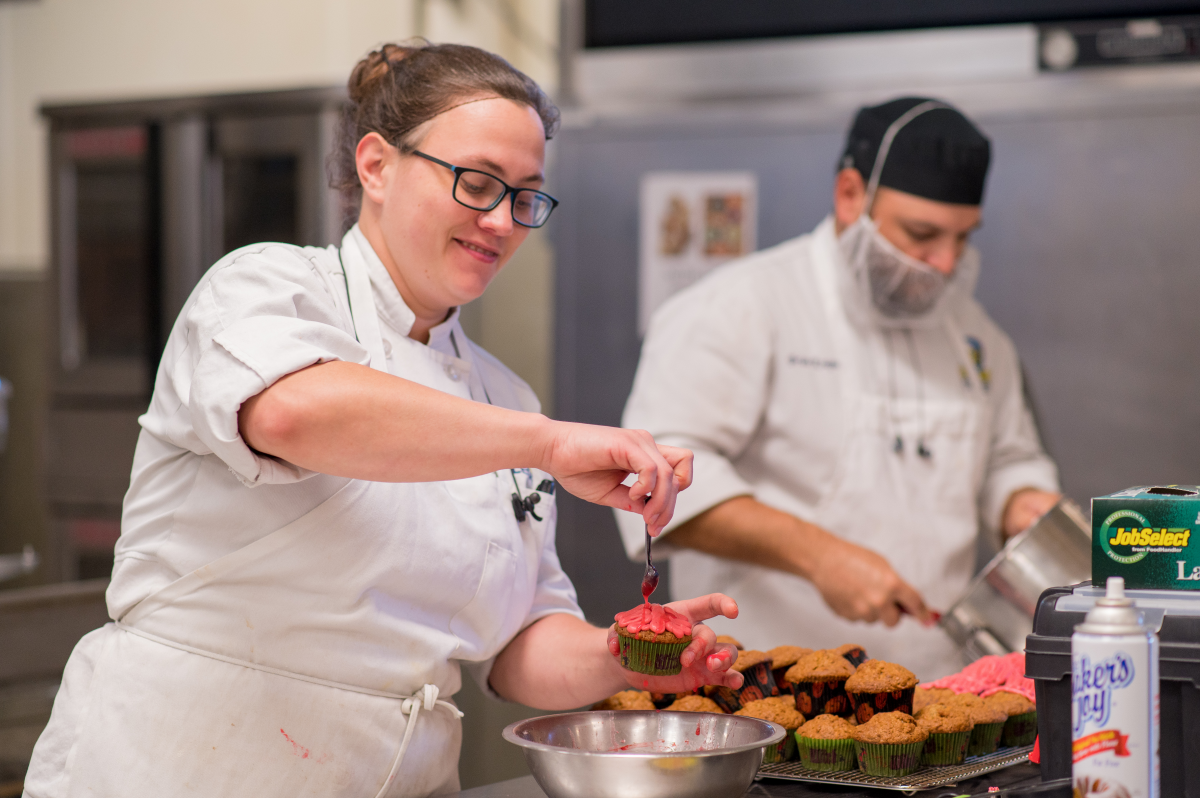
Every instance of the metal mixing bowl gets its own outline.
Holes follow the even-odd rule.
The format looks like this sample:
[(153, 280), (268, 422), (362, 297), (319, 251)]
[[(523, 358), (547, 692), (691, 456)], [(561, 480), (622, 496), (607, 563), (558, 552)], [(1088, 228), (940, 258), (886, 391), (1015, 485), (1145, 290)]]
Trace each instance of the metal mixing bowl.
[(781, 741), (786, 733), (782, 726), (754, 718), (718, 714), (654, 711), (588, 711), (538, 717), (510, 724), (502, 733), (505, 739), (521, 747), (533, 776), (549, 798), (665, 798), (670, 795), (694, 798), (738, 798), (746, 792), (760, 766), (765, 748)]

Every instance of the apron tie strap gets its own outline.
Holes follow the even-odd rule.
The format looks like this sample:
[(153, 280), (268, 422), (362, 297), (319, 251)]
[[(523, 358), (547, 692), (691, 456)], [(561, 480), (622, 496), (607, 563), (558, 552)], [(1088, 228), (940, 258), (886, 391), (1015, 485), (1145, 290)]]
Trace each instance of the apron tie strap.
[(439, 705), (446, 708), (459, 718), (463, 718), (463, 713), (452, 703), (439, 699), (439, 689), (436, 685), (425, 684), (421, 690), (402, 701), (402, 712), (407, 718), (406, 728), (398, 752), (387, 777), (376, 798), (382, 798), (393, 782), (402, 763), (417, 723), (418, 716), (422, 708), (431, 712)]

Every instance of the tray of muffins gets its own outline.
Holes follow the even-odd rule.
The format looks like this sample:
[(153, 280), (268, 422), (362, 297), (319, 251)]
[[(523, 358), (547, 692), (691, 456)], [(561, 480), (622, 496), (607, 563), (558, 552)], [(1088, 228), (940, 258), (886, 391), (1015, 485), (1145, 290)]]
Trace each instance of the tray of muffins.
[(899, 664), (870, 659), (861, 646), (852, 644), (816, 651), (797, 646), (780, 646), (768, 651), (744, 650), (734, 638), (721, 637), (740, 648), (733, 668), (743, 674), (744, 684), (739, 690), (710, 686), (688, 694), (663, 695), (629, 689), (595, 705), (593, 709), (627, 709), (725, 713), (747, 715), (777, 723), (788, 732), (783, 741), (765, 753), (758, 777), (881, 788), (908, 792), (948, 785), (1026, 761), (1036, 738), (1036, 712), (1018, 655), (986, 658), (949, 677), (919, 687), (917, 676)]

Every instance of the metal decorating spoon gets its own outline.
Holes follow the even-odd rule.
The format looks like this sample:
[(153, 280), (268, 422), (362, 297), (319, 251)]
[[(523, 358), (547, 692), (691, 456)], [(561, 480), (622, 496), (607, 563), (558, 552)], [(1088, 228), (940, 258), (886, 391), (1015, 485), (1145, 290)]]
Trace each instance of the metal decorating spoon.
[(645, 601), (648, 602), (650, 595), (656, 590), (659, 580), (659, 575), (658, 571), (652, 562), (651, 551), (651, 536), (647, 527), (645, 532), (646, 538), (646, 567), (642, 582), (642, 594)]

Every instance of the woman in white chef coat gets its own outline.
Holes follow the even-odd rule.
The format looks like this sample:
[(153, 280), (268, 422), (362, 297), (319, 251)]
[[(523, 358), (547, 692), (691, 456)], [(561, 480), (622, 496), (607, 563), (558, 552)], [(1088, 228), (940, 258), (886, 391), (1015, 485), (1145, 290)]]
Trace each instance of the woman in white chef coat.
[[(549, 421), (528, 386), (464, 335), (456, 308), (479, 296), (531, 229), (542, 225), (557, 202), (542, 191), (545, 142), (557, 123), (557, 111), (533, 82), (499, 58), (468, 46), (387, 46), (361, 61), (352, 75), (340, 157), (340, 187), (356, 196), (360, 216), (338, 249), (258, 243), (225, 256), (202, 278), (172, 329), (138, 443), (107, 604), (114, 622), (84, 637), (69, 660), (50, 724), (37, 745), (26, 783), (26, 796), (407, 796), (456, 790), (461, 721), (448, 697), (460, 688), (460, 662), (487, 688), (508, 699), (551, 710), (581, 706), (634, 683), (671, 693), (686, 679), (737, 686), (731, 653), (701, 624), (680, 676), (651, 679), (619, 669), (610, 632), (586, 624), (554, 550), (555, 485), (588, 500), (638, 512), (655, 534), (671, 519), (676, 492), (690, 482), (691, 452), (655, 445), (649, 434)], [(673, 605), (695, 621), (738, 612), (730, 598), (714, 595)]]

